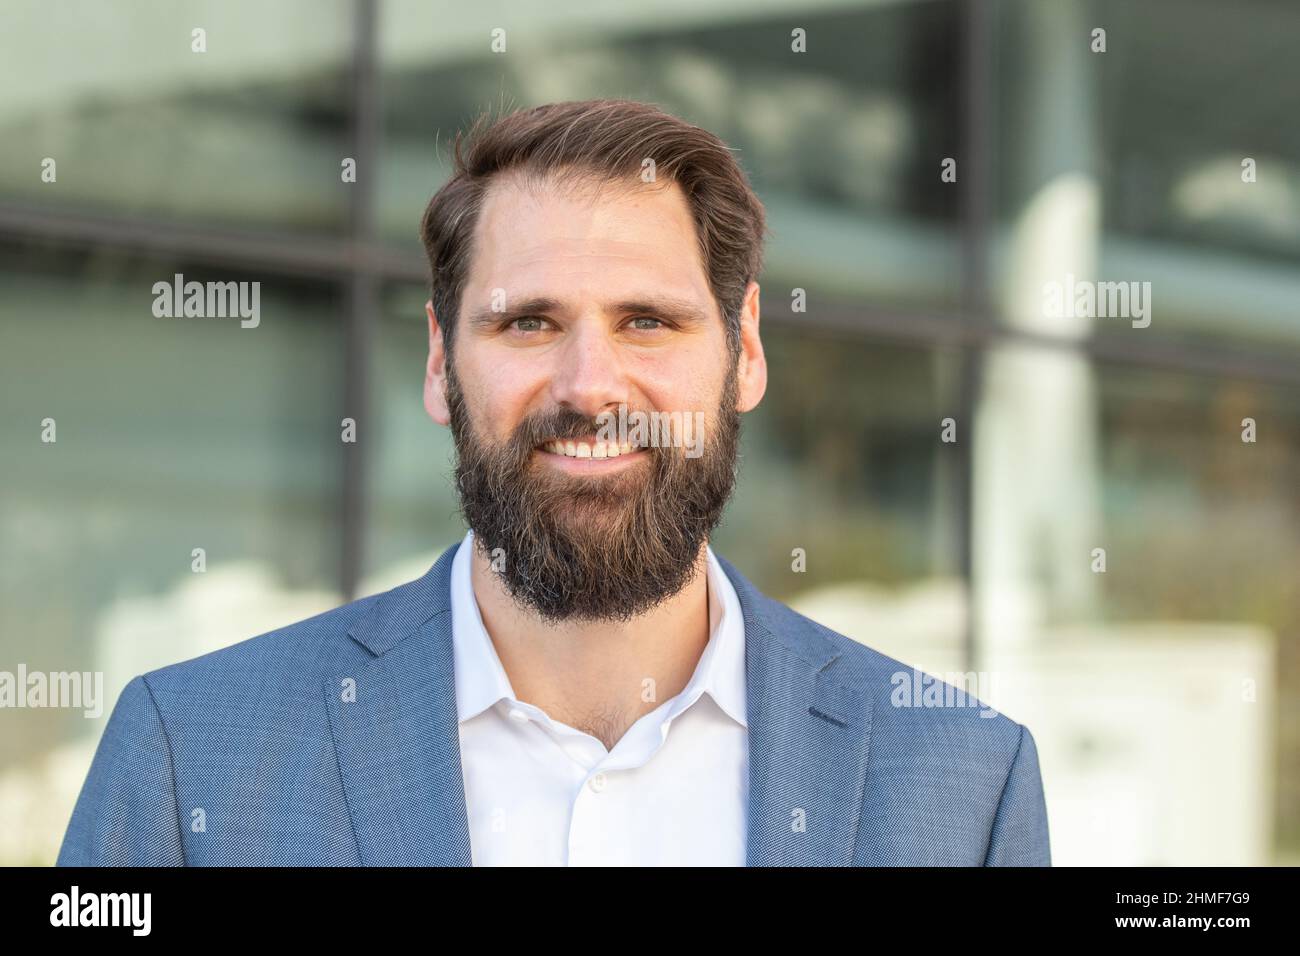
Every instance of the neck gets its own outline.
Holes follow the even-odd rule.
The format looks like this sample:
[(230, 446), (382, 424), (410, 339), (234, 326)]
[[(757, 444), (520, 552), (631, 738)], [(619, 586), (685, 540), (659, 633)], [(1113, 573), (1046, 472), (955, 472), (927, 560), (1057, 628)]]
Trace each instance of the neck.
[(679, 693), (688, 683), (710, 637), (706, 549), (701, 546), (694, 575), (681, 592), (642, 615), (625, 622), (570, 621), (552, 625), (514, 602), (486, 558), (475, 549), (472, 561), (472, 584), (482, 619), (518, 699), (542, 709), (552, 718), (597, 737), (610, 750), (636, 720)]

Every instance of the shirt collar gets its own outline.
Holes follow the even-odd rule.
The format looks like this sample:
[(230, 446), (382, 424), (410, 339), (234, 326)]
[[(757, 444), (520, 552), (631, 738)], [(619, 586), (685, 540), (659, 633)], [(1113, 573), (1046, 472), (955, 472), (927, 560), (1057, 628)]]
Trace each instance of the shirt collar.
[[(514, 691), (485, 626), (473, 591), (471, 565), (474, 549), (473, 532), (469, 531), (453, 558), (450, 580), (455, 679), (458, 719), (461, 724), (504, 699), (517, 703)], [(668, 720), (690, 705), (703, 693), (707, 693), (732, 720), (747, 728), (743, 613), (735, 589), (711, 549), (706, 546), (710, 623), (710, 637), (691, 678), (676, 700), (680, 702), (665, 716)]]

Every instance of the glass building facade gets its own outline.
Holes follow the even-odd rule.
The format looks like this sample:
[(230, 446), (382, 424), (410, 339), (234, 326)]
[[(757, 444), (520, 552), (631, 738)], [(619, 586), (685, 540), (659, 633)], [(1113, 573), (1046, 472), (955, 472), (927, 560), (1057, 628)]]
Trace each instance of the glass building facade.
[[(771, 217), (761, 321), (771, 380), (765, 402), (745, 419), (740, 484), (714, 546), (771, 595), (853, 638), (934, 673), (989, 675), (980, 695), (1034, 731), (1042, 761), (1055, 863), (1256, 864), (1300, 861), (1300, 124), (1295, 123), (1300, 6), (1267, 0), (1231, 5), (1202, 0), (881, 0), (447, 3), (395, 0), (11, 2), (0, 78), (0, 670), (103, 671), (107, 704), (98, 719), (67, 710), (0, 710), (0, 863), (51, 863), (111, 703), (130, 678), (416, 577), (464, 533), (451, 481), (452, 437), (423, 413), (427, 277), (417, 229), (425, 202), (449, 176), (448, 141), (480, 112), (610, 95), (650, 101), (715, 132), (735, 150)], [(179, 273), (188, 281), (260, 281), (262, 322), (155, 317), (152, 286)], [(1149, 320), (1048, 314), (1044, 289), (1067, 279), (1149, 284)], [(356, 422), (356, 442), (340, 440), (343, 419)]]

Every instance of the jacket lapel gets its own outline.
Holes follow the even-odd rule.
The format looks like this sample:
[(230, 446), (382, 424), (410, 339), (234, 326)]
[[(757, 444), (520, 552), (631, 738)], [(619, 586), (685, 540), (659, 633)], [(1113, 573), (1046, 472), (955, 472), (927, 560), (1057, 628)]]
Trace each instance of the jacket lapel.
[[(374, 655), (361, 665), (333, 676), (324, 687), (343, 785), (363, 866), (470, 866), (471, 854), (460, 755), (452, 646), (449, 580), (457, 545), (447, 549), (423, 578), (383, 595), (349, 635)], [(719, 558), (740, 599), (745, 625), (749, 772), (747, 866), (820, 866), (853, 864), (864, 791), (871, 720), (871, 695), (836, 669), (842, 653), (810, 623), (763, 595), (729, 561)], [(355, 680), (355, 700), (343, 700), (343, 681)]]
[[(354, 627), (349, 635), (375, 655), (358, 667), (337, 675), (324, 687), (345, 794), (363, 866), (470, 866), (471, 856), (459, 747), (450, 610), (450, 568), (457, 546), (450, 547), (423, 578), (380, 596), (371, 612)], [(355, 680), (355, 701), (343, 700), (343, 681)]]
[(749, 731), (748, 866), (840, 866), (853, 864), (864, 792), (871, 721), (871, 696), (861, 685), (838, 673), (841, 651), (806, 620), (760, 593), (730, 562), (720, 559), (740, 598), (745, 623), (747, 706)]

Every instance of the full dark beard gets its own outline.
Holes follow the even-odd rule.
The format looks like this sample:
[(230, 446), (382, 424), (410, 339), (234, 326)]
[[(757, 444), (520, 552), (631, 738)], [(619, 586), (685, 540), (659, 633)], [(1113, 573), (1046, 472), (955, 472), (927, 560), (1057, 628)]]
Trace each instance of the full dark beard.
[(600, 423), (563, 407), (524, 419), (505, 443), (492, 446), (481, 441), (470, 418), (450, 360), (447, 367), (447, 395), (458, 460), (455, 473), (463, 517), (474, 533), (476, 545), (494, 567), (515, 602), (553, 624), (569, 620), (627, 622), (680, 592), (693, 579), (701, 547), (718, 523), (735, 484), (739, 431), (735, 364), (729, 372), (717, 413), (706, 424), (701, 457), (688, 459), (682, 447), (646, 448), (643, 460), (607, 477), (565, 475), (538, 461), (534, 450), (550, 438), (576, 438), (598, 432)]

